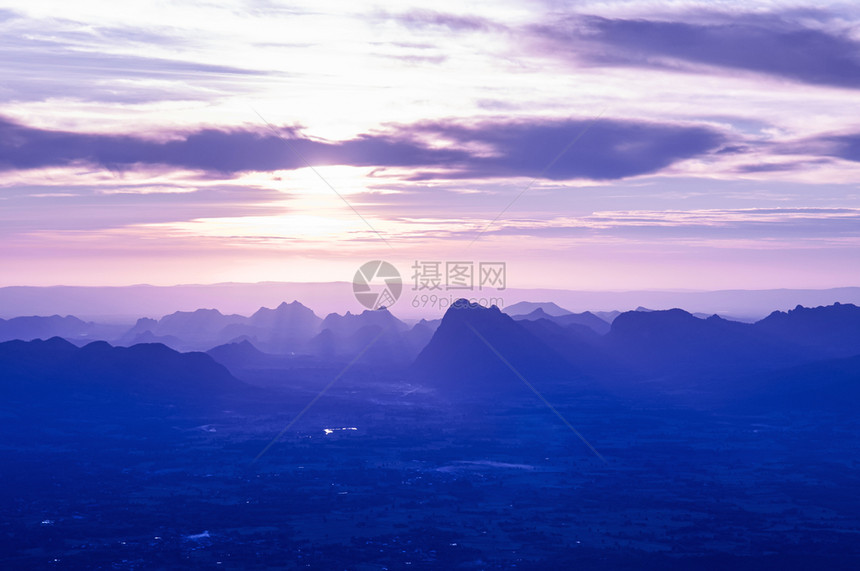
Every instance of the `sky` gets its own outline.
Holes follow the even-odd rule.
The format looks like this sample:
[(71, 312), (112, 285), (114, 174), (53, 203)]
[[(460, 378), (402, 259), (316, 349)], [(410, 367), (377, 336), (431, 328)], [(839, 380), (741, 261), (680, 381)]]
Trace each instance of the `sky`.
[(506, 263), (508, 287), (627, 290), (638, 289), (821, 288), (860, 285), (860, 6), (851, 3), (554, 1), (424, 2), (77, 2), (29, 1), (0, 3), (0, 285), (106, 285), (284, 281), (349, 281), (360, 264), (387, 259), (408, 279), (415, 261)]

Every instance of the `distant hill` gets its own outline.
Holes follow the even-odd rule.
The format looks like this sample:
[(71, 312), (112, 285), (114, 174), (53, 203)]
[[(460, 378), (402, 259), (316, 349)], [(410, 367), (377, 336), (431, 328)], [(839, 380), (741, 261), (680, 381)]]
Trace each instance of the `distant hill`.
[(190, 312), (178, 311), (165, 316), (158, 320), (146, 318), (139, 319), (135, 325), (116, 341), (122, 345), (132, 345), (148, 339), (160, 341), (178, 350), (199, 350), (208, 348), (220, 341), (222, 331), (230, 325), (245, 321), (245, 317), (237, 315), (224, 315), (216, 309), (200, 309)]
[(274, 309), (261, 308), (250, 317), (238, 315), (225, 315), (214, 309), (201, 309), (191, 312), (175, 312), (158, 320), (142, 318), (118, 340), (118, 344), (129, 345), (146, 341), (158, 341), (178, 350), (207, 350), (213, 347), (243, 339), (250, 339), (259, 347), (271, 353), (284, 354), (304, 351), (310, 339), (319, 332), (322, 321), (314, 312), (297, 301), (290, 303), (284, 302)]
[(219, 336), (220, 340), (227, 341), (246, 338), (251, 340), (261, 349), (274, 354), (288, 354), (306, 351), (307, 343), (319, 333), (322, 321), (313, 311), (297, 301), (289, 303), (283, 302), (274, 309), (261, 308), (248, 318), (240, 322), (226, 327)]
[[(298, 301), (260, 309), (251, 316), (225, 315), (213, 308), (174, 313), (159, 319), (142, 318), (113, 345), (129, 346), (129, 354), (105, 343), (84, 345), (82, 355), (97, 354), (108, 363), (138, 355), (140, 364), (124, 361), (126, 386), (133, 387), (137, 373), (152, 374), (145, 386), (175, 377), (177, 384), (163, 387), (167, 393), (197, 383), (191, 376), (179, 382), (182, 369), (165, 345), (177, 350), (207, 350), (212, 358), (227, 367), (234, 377), (279, 385), (293, 379), (316, 377), (324, 371), (339, 369), (357, 356), (359, 365), (376, 367), (445, 390), (496, 390), (512, 378), (520, 382), (484, 339), (527, 378), (549, 383), (575, 383), (587, 378), (618, 387), (623, 385), (683, 391), (731, 391), (736, 380), (860, 355), (860, 306), (842, 304), (778, 311), (752, 324), (677, 310), (649, 310), (642, 308), (617, 315), (610, 324), (591, 312), (572, 313), (543, 302), (526, 314), (512, 317), (495, 307), (485, 308), (460, 300), (440, 320), (420, 321), (410, 327), (386, 309), (329, 315), (322, 319)], [(85, 344), (103, 328), (69, 315), (0, 320), (0, 334), (51, 342), (17, 345), (23, 360), (10, 359), (1, 374), (15, 375), (49, 366), (71, 346)], [(83, 382), (106, 376), (95, 360), (84, 363), (62, 361), (62, 366), (35, 376), (44, 381), (49, 373)], [(110, 369), (120, 376), (122, 367)], [(74, 344), (54, 338), (64, 336)]]
[[(86, 320), (98, 320), (97, 316), (123, 317), (129, 323), (142, 316), (164, 315), (178, 308), (212, 307), (224, 313), (250, 314), (260, 306), (274, 307), (283, 300), (297, 299), (316, 310), (319, 315), (342, 310), (343, 292), (352, 290), (350, 282), (309, 283), (265, 283), (228, 283), (203, 285), (95, 287), (65, 286), (44, 287), (0, 286), (0, 317), (13, 317), (19, 315), (75, 315)], [(773, 290), (673, 291), (624, 291), (618, 292), (552, 289), (507, 288), (503, 294), (509, 310), (521, 301), (546, 300), (572, 311), (627, 309), (643, 306), (655, 309), (682, 307), (693, 313), (701, 313), (737, 316), (747, 320), (761, 319), (775, 309), (789, 310), (799, 304), (808, 307), (831, 304), (836, 302), (860, 304), (860, 287), (846, 287), (820, 290), (777, 289)], [(391, 308), (400, 318), (418, 319), (429, 315), (425, 309), (412, 307), (402, 299)]]
[(778, 341), (759, 334), (752, 325), (724, 320), (716, 315), (702, 320), (681, 309), (654, 311), (633, 311), (623, 313), (613, 321), (610, 332), (606, 336), (607, 349), (617, 359), (633, 370), (652, 375), (675, 375), (683, 373), (719, 373), (762, 370), (799, 363), (811, 358)]
[(230, 396), (244, 393), (249, 388), (233, 377), (225, 368), (203, 353), (179, 353), (161, 344), (143, 344), (130, 347), (114, 347), (105, 342), (92, 342), (81, 349), (59, 337), (43, 341), (12, 341), (0, 343), (0, 395), (5, 400), (39, 407), (108, 406), (155, 404), (178, 404), (195, 407), (210, 405)]
[(526, 320), (533, 321), (541, 319), (546, 319), (564, 327), (573, 324), (585, 326), (601, 335), (608, 333), (610, 329), (610, 324), (590, 312), (576, 313), (568, 313), (561, 315), (554, 315), (548, 314), (543, 308), (539, 308), (527, 314), (514, 317), (517, 320)]
[(385, 330), (400, 332), (407, 330), (408, 326), (391, 314), (389, 310), (385, 308), (374, 310), (366, 310), (359, 314), (353, 314), (348, 311), (343, 315), (333, 313), (326, 316), (321, 325), (321, 329), (330, 329), (336, 336), (346, 337), (354, 334), (361, 329), (370, 326), (377, 326)]
[(755, 330), (774, 339), (799, 347), (823, 359), (832, 358), (847, 357), (860, 354), (860, 308), (852, 304), (836, 304), (811, 308), (799, 306), (787, 312), (776, 311), (754, 325)]
[(248, 340), (241, 340), (243, 341), (225, 344), (213, 348), (205, 353), (211, 357), (218, 363), (224, 365), (230, 372), (238, 377), (241, 370), (249, 368), (267, 366), (275, 366), (280, 362), (275, 356), (264, 353), (260, 351)]
[(621, 314), (622, 311), (614, 310), (612, 311), (595, 311), (591, 312), (596, 316), (610, 324)]
[(465, 394), (480, 395), (510, 393), (528, 394), (529, 390), (502, 358), (535, 386), (542, 387), (558, 383), (574, 383), (583, 376), (568, 361), (513, 319), (494, 306), (487, 308), (471, 304), (464, 300), (458, 300), (447, 311), (429, 343), (420, 353), (410, 369), (411, 376), (438, 390), (440, 394), (460, 395)]
[(531, 302), (523, 301), (504, 307), (504, 313), (513, 317), (530, 314), (536, 311), (540, 310), (546, 314), (552, 316), (560, 316), (572, 313), (552, 302)]
[(219, 332), (229, 325), (242, 322), (247, 319), (239, 314), (225, 315), (216, 309), (197, 309), (196, 311), (190, 312), (177, 311), (160, 319), (153, 333), (157, 335), (172, 336), (187, 339), (209, 335)]
[(360, 354), (360, 363), (382, 366), (403, 366), (411, 362), (426, 343), (432, 333), (427, 325), (419, 323), (411, 328), (391, 314), (385, 307), (375, 310), (366, 310), (359, 314), (328, 314), (321, 324), (321, 333), (311, 341), (314, 355), (325, 358), (349, 360)]
[(26, 340), (41, 339), (45, 340), (54, 337), (60, 337), (74, 341), (83, 342), (112, 337), (122, 331), (122, 326), (101, 325), (91, 322), (86, 322), (73, 316), (28, 316), (16, 317), (8, 320), (0, 319), (0, 342), (19, 339)]

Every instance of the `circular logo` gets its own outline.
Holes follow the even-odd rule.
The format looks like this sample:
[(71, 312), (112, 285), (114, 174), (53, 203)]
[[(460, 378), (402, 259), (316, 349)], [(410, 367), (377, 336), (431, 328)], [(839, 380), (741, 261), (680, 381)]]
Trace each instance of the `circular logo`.
[(389, 307), (397, 301), (402, 291), (402, 279), (397, 269), (390, 262), (375, 260), (363, 264), (356, 272), (353, 281), (353, 291), (358, 302), (369, 309), (375, 310), (384, 307)]

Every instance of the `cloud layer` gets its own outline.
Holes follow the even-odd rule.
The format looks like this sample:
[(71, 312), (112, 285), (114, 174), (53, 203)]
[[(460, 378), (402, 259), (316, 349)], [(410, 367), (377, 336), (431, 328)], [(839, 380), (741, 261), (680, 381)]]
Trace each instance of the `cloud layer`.
[(287, 170), (304, 167), (306, 159), (310, 164), (382, 167), (407, 167), (418, 169), (414, 179), (445, 178), (493, 178), (528, 176), (557, 180), (584, 179), (609, 180), (656, 172), (678, 161), (714, 151), (725, 142), (725, 135), (709, 127), (601, 119), (520, 122), (490, 121), (475, 124), (447, 121), (397, 127), (387, 133), (362, 135), (350, 140), (332, 142), (313, 140), (288, 130), (281, 137), (267, 130), (204, 129), (160, 141), (131, 135), (94, 134), (38, 129), (0, 119), (0, 169), (31, 169), (84, 163), (117, 171), (146, 164), (218, 173)]
[(806, 83), (860, 89), (860, 42), (847, 35), (807, 26), (776, 15), (744, 14), (710, 14), (710, 22), (672, 20), (607, 18), (596, 16), (577, 16), (558, 24), (542, 25), (537, 28), (537, 35), (552, 40), (549, 45), (560, 55), (575, 59), (583, 59), (593, 65), (616, 65), (697, 71), (695, 66), (715, 66), (731, 70), (760, 73)]

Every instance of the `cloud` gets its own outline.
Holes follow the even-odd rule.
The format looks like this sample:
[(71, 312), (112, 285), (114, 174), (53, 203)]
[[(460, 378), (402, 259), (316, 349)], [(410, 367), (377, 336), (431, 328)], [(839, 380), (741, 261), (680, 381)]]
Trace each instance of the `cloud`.
[(464, 16), (427, 10), (412, 10), (401, 14), (386, 16), (411, 29), (442, 28), (454, 32), (468, 32), (489, 31), (503, 29), (501, 25), (488, 19), (476, 16)]
[(532, 31), (539, 37), (549, 40), (551, 52), (565, 54), (568, 58), (592, 64), (663, 68), (696, 71), (696, 66), (715, 66), (728, 69), (767, 74), (809, 84), (854, 88), (860, 87), (860, 42), (840, 33), (806, 26), (779, 15), (745, 14), (734, 15), (708, 14), (704, 21), (676, 21), (608, 18), (593, 16), (579, 16), (537, 27)]
[[(678, 161), (707, 153), (720, 147), (726, 140), (723, 134), (708, 127), (620, 120), (600, 119), (596, 120), (555, 120), (503, 122), (485, 122), (471, 126), (448, 122), (418, 124), (415, 129), (441, 139), (451, 139), (464, 146), (479, 144), (494, 150), (492, 156), (476, 156), (461, 170), (455, 168), (449, 176), (455, 178), (527, 176), (558, 180), (578, 179), (611, 180), (656, 172)], [(571, 146), (554, 164), (550, 164), (567, 146)], [(418, 179), (433, 175), (417, 174)]]
[(768, 162), (749, 164), (745, 164), (735, 167), (734, 172), (743, 173), (766, 173), (789, 172), (804, 172), (823, 165), (828, 165), (833, 162), (828, 159), (810, 159), (805, 160), (774, 162)]
[(15, 19), (20, 18), (19, 14), (11, 10), (5, 9), (0, 9), (0, 22), (4, 22)]
[(40, 35), (10, 34), (0, 35), (0, 66), (4, 71), (4, 81), (0, 89), (0, 101), (40, 101), (52, 98), (73, 98), (89, 101), (129, 103), (169, 100), (212, 98), (226, 87), (235, 90), (237, 79), (274, 75), (262, 71), (231, 66), (130, 54), (106, 53), (100, 42), (133, 48), (144, 54), (148, 43), (171, 47), (179, 40), (129, 29), (105, 28), (87, 32), (55, 32), (48, 40)]
[[(312, 164), (407, 168), (416, 171), (412, 179), (496, 178), (524, 176), (555, 180), (582, 179), (608, 180), (656, 172), (680, 160), (707, 153), (723, 145), (726, 136), (708, 127), (602, 119), (596, 120), (487, 121), (469, 124), (451, 120), (391, 126), (387, 132), (361, 135), (350, 140), (329, 142), (306, 138), (296, 131), (284, 131), (284, 140), (265, 130), (207, 128), (161, 141), (130, 135), (93, 134), (37, 129), (0, 119), (0, 170), (29, 169), (84, 163), (114, 170), (130, 169), (138, 165), (154, 165), (226, 174), (250, 171), (288, 170), (305, 167), (302, 157)], [(555, 156), (572, 143), (572, 147), (548, 169)]]
[(306, 165), (296, 153), (316, 165), (391, 166), (437, 166), (467, 159), (469, 155), (462, 151), (433, 149), (414, 143), (381, 135), (363, 135), (351, 140), (333, 143), (312, 140), (287, 130), (283, 139), (266, 130), (219, 129), (206, 128), (164, 141), (158, 141), (131, 135), (92, 134), (32, 128), (0, 119), (0, 170), (37, 168), (72, 164), (82, 162), (114, 170), (123, 170), (139, 165), (157, 165), (227, 174), (248, 171), (267, 171), (302, 168)]
[(273, 202), (283, 204), (289, 197), (275, 190), (243, 186), (215, 185), (197, 189), (167, 184), (149, 185), (121, 183), (112, 188), (88, 186), (65, 186), (61, 189), (51, 186), (20, 186), (2, 189), (2, 207), (0, 211), (0, 238), (23, 232), (46, 231), (81, 231), (129, 226), (127, 225), (178, 222), (210, 217), (236, 217), (271, 214)]
[(810, 157), (826, 157), (828, 158), (808, 159), (795, 162), (798, 170), (809, 164), (820, 164), (835, 163), (834, 159), (840, 159), (853, 162), (860, 162), (860, 133), (852, 132), (843, 132), (841, 133), (826, 133), (794, 141), (788, 141), (771, 145), (771, 152), (776, 155), (792, 155)]
[(822, 153), (826, 155), (860, 163), (860, 134), (854, 132), (853, 134), (835, 135), (818, 138), (815, 142), (819, 144)]
[[(547, 220), (516, 220), (506, 222), (486, 233), (503, 236), (620, 238), (649, 239), (714, 239), (718, 240), (749, 239), (773, 240), (790, 239), (820, 239), (847, 240), (854, 245), (860, 237), (860, 208), (746, 208), (738, 209), (670, 210), (660, 211), (599, 211), (579, 218), (563, 217)], [(458, 238), (470, 235), (466, 230), (451, 237)]]

